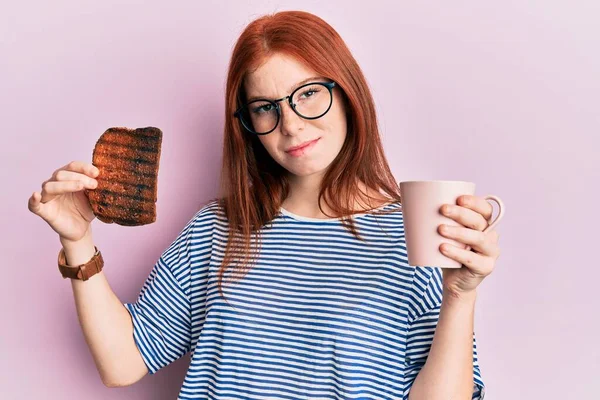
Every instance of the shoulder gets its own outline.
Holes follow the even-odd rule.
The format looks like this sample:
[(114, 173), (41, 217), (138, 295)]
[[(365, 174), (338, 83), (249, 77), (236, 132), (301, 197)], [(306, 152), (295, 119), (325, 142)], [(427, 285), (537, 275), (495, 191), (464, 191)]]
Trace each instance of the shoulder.
[(200, 207), (196, 214), (196, 217), (217, 216), (223, 214), (222, 200), (218, 198), (214, 198), (209, 200)]
[(224, 215), (217, 200), (210, 200), (200, 207), (187, 222), (171, 245), (163, 255), (167, 255), (175, 250), (180, 255), (186, 252), (195, 251), (209, 247), (214, 235), (215, 231), (218, 230), (218, 225), (223, 225)]
[(212, 199), (203, 204), (188, 223), (192, 225), (196, 228), (200, 228), (209, 226), (209, 225), (213, 226), (219, 222), (225, 222), (225, 214), (223, 208), (221, 204), (221, 200), (217, 198), (218, 199)]

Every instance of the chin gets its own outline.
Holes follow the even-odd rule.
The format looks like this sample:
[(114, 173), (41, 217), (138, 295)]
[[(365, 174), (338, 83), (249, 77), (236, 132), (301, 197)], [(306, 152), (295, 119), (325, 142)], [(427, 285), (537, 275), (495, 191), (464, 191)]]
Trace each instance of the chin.
[(305, 165), (301, 166), (296, 165), (284, 167), (291, 174), (298, 177), (306, 177), (317, 174), (323, 174), (326, 170), (329, 165), (333, 160), (325, 163), (320, 163), (307, 161)]

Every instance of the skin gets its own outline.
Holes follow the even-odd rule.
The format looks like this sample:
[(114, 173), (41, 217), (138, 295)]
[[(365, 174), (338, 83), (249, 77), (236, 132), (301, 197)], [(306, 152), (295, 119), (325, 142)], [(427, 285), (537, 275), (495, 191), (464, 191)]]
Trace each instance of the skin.
[(418, 374), (409, 393), (409, 400), (454, 399), (471, 399), (473, 384), (472, 336), (474, 329), (474, 312), (478, 285), (494, 271), (496, 260), (501, 256), (498, 244), (499, 236), (495, 230), (482, 231), (487, 227), (493, 211), (491, 204), (484, 198), (472, 195), (463, 195), (458, 198), (456, 204), (443, 204), (439, 212), (462, 225), (456, 227), (443, 224), (438, 227), (438, 232), (445, 237), (451, 238), (463, 244), (471, 246), (471, 251), (448, 243), (440, 245), (440, 250), (444, 255), (461, 263), (461, 268), (453, 269), (443, 268), (443, 295), (439, 319), (426, 363)]
[[(419, 373), (410, 392), (410, 400), (428, 399), (469, 398), (472, 388), (472, 338), (476, 289), (483, 279), (491, 274), (500, 255), (498, 243), (499, 236), (495, 230), (482, 231), (487, 227), (493, 211), (491, 204), (481, 197), (467, 195), (459, 197), (456, 204), (444, 204), (439, 211), (462, 225), (458, 227), (439, 225), (439, 233), (471, 247), (470, 251), (448, 244), (441, 245), (440, 251), (464, 265), (458, 269), (443, 269), (443, 301), (435, 334), (426, 364)], [(327, 218), (320, 212), (317, 202), (319, 184), (325, 171), (338, 154), (346, 137), (346, 120), (342, 98), (335, 88), (332, 109), (321, 119), (305, 120), (294, 114), (287, 103), (283, 103), (280, 125), (271, 133), (259, 138), (271, 156), (290, 173), (291, 194), (284, 203), (285, 208), (299, 215), (317, 218)], [(141, 379), (148, 371), (134, 342), (132, 321), (127, 311), (113, 292), (102, 271), (87, 281), (71, 280), (80, 323), (103, 382), (108, 386), (127, 386)], [(95, 189), (98, 170), (88, 162), (74, 161), (55, 171), (49, 179), (43, 182), (41, 192), (36, 191), (29, 198), (28, 209), (46, 221), (59, 235), (69, 265), (76, 266), (89, 261), (95, 250), (90, 228), (90, 223), (94, 216), (82, 192), (84, 188)], [(280, 98), (291, 93), (297, 82), (317, 74), (290, 58), (279, 56), (273, 57), (252, 74), (245, 84), (248, 95)], [(294, 158), (284, 152), (287, 147), (321, 136), (320, 142), (307, 157)]]
[[(319, 185), (327, 169), (337, 156), (345, 141), (347, 132), (347, 120), (342, 94), (337, 86), (333, 91), (333, 102), (331, 108), (323, 117), (313, 120), (303, 119), (294, 112), (287, 101), (279, 102), (282, 112), (278, 126), (274, 131), (266, 135), (260, 135), (259, 139), (272, 158), (288, 171), (290, 180), (290, 194), (281, 206), (298, 215), (314, 218), (330, 218), (320, 211), (318, 204)], [(290, 94), (302, 80), (319, 75), (309, 67), (286, 55), (275, 54), (256, 70), (248, 75), (243, 83), (248, 98), (256, 96), (272, 99), (278, 99)], [(288, 148), (317, 138), (321, 138), (311, 151), (300, 157), (294, 157), (284, 151)], [(372, 190), (367, 190), (369, 194), (379, 199), (381, 204), (386, 202), (385, 198)], [(365, 209), (356, 204), (355, 209), (359, 212)], [(366, 191), (365, 185), (359, 181), (359, 186)], [(329, 213), (329, 209), (323, 203), (323, 208)]]
[(499, 243), (499, 235), (494, 229), (483, 232), (488, 225), (488, 221), (492, 218), (493, 206), (484, 198), (472, 195), (459, 196), (455, 205), (445, 204), (439, 209), (442, 214), (458, 222), (461, 226), (450, 226), (443, 224), (438, 227), (438, 231), (441, 235), (455, 240), (463, 244), (471, 246), (471, 250), (466, 250), (457, 246), (447, 243), (440, 245), (440, 251), (446, 256), (460, 262), (463, 266), (458, 269), (443, 269), (444, 289), (456, 298), (472, 296), (483, 279), (491, 274), (500, 255)]
[[(282, 114), (277, 128), (269, 134), (258, 136), (261, 142), (272, 158), (288, 171), (290, 179), (290, 194), (282, 206), (286, 209), (299, 215), (315, 218), (328, 218), (318, 208), (318, 189), (324, 174), (341, 149), (347, 134), (346, 110), (339, 88), (334, 88), (332, 108), (321, 118), (314, 120), (303, 119), (294, 112), (286, 101), (280, 102)], [(446, 215), (462, 225), (458, 227), (440, 225), (438, 229), (440, 234), (471, 246), (472, 250), (466, 251), (456, 246), (445, 244), (439, 248), (446, 255), (463, 263), (463, 267), (459, 269), (444, 269), (444, 288), (455, 297), (471, 294), (485, 277), (490, 274), (499, 255), (497, 231), (491, 230), (483, 233), (492, 214), (492, 206), (486, 199), (476, 196), (465, 195), (460, 197), (454, 205), (444, 203), (439, 212), (450, 211)], [(248, 75), (243, 84), (248, 98), (256, 96), (277, 99), (288, 95), (298, 86), (298, 82), (318, 74), (309, 67), (286, 55), (276, 53), (257, 69)], [(312, 150), (301, 157), (294, 157), (284, 152), (287, 148), (317, 138), (321, 138)], [(386, 200), (369, 189), (370, 194), (380, 198), (382, 203)], [(361, 181), (360, 187), (365, 188)]]
[[(474, 311), (477, 287), (493, 270), (500, 253), (498, 242), (499, 236), (495, 230), (482, 231), (487, 227), (493, 211), (490, 203), (482, 197), (467, 195), (458, 197), (457, 204), (443, 204), (439, 212), (462, 225), (457, 227), (441, 224), (438, 228), (439, 234), (472, 247), (469, 251), (450, 244), (440, 245), (440, 251), (446, 256), (462, 263), (462, 267), (457, 269), (443, 269), (443, 302), (436, 331), (426, 364), (419, 373), (410, 392), (409, 400), (460, 398), (470, 399), (473, 385), (472, 368), (472, 337), (474, 326)], [(338, 90), (334, 89), (333, 105), (329, 112), (318, 120), (305, 120), (294, 113), (287, 102), (280, 102), (282, 113), (278, 127), (268, 135), (259, 136), (261, 142), (270, 155), (289, 172), (291, 187), (290, 195), (281, 206), (299, 215), (315, 218), (328, 218), (318, 208), (318, 191), (321, 180), (328, 167), (338, 154), (346, 138), (347, 124), (342, 98)], [(317, 75), (313, 70), (291, 58), (281, 55), (275, 55), (250, 75), (244, 83), (248, 97), (257, 96), (276, 99), (289, 95), (301, 80)], [(319, 137), (321, 138), (312, 151), (301, 157), (295, 158), (285, 153), (285, 149)]]

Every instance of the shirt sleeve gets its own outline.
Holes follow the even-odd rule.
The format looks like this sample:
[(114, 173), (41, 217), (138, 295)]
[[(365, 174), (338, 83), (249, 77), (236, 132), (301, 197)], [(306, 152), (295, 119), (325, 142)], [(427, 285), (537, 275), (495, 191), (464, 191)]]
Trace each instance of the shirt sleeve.
[(171, 244), (161, 255), (148, 276), (135, 303), (124, 303), (132, 318), (134, 329), (134, 340), (151, 375), (180, 358), (191, 350), (192, 344), (192, 327), (191, 308), (189, 292), (189, 281), (191, 265), (192, 236), (195, 218), (192, 218)]
[[(418, 373), (425, 364), (433, 339), (439, 317), (442, 300), (442, 270), (438, 267), (420, 267), (416, 267), (413, 288), (412, 301), (410, 302), (405, 363), (405, 388), (403, 400), (408, 400), (409, 393)], [(482, 378), (478, 361), (475, 332), (473, 335), (473, 387), (472, 400), (483, 400), (485, 393), (485, 385)]]

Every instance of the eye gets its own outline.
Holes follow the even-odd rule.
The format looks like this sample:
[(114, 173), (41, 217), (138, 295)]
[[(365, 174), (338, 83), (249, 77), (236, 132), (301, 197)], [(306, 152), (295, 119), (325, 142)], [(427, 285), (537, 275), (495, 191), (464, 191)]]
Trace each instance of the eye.
[(268, 112), (272, 110), (273, 106), (273, 105), (269, 103), (262, 106), (257, 107), (253, 108), (252, 112), (255, 113), (259, 113), (257, 114), (264, 112)]
[[(312, 89), (309, 89), (303, 92), (301, 96), (305, 96), (309, 93), (315, 93), (319, 92), (319, 89), (314, 88), (310, 88)], [(306, 97), (312, 97), (312, 95), (308, 96)]]

